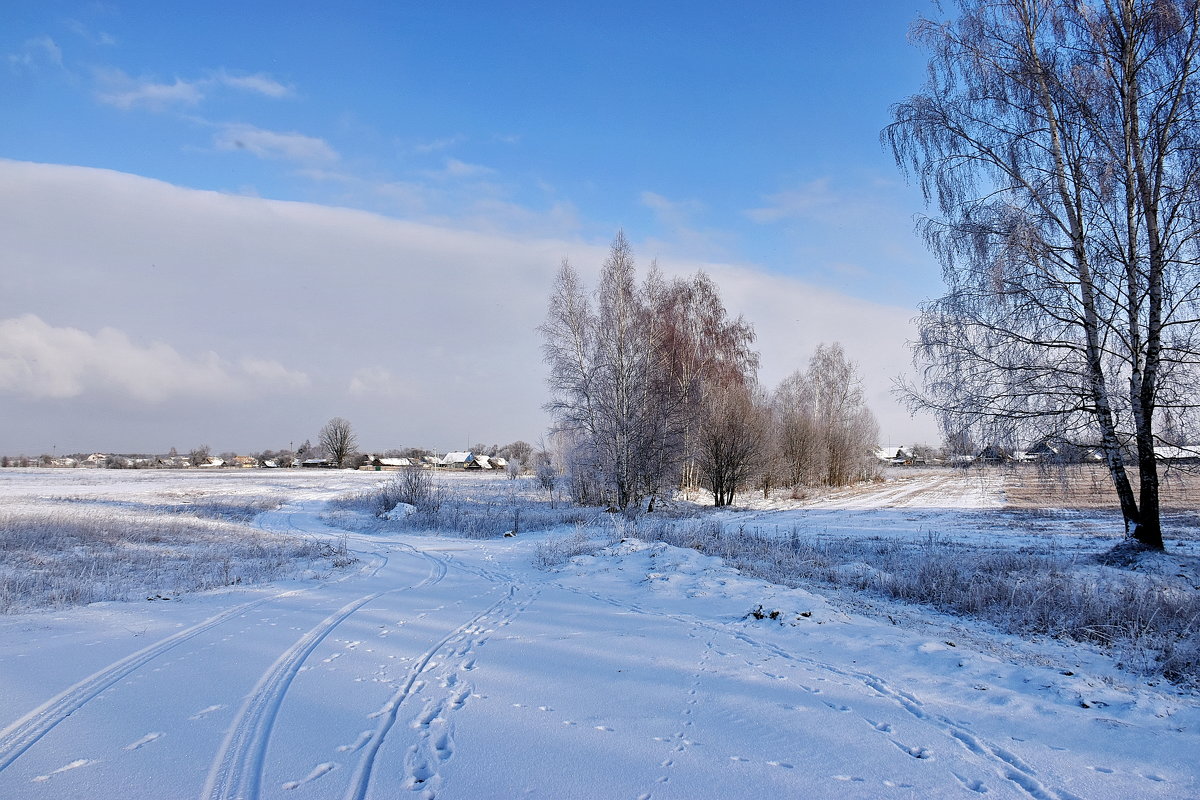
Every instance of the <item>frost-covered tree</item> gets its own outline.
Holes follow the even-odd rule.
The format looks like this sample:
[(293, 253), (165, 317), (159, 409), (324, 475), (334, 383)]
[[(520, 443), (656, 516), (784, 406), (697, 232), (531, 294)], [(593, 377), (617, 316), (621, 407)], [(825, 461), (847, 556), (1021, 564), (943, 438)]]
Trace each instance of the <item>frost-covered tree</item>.
[(821, 344), (817, 347), (805, 371), (797, 371), (780, 383), (772, 398), (781, 474), (791, 486), (804, 484), (839, 486), (867, 479), (875, 474), (876, 467), (873, 452), (877, 445), (878, 427), (873, 414), (866, 403), (860, 376), (854, 363), (849, 361), (840, 343)]
[(653, 266), (646, 280), (639, 285), (631, 247), (622, 232), (618, 234), (603, 265), (596, 290), (590, 294), (574, 269), (564, 260), (557, 275), (542, 332), (551, 399), (546, 408), (553, 414), (560, 447), (573, 488), (581, 500), (610, 502), (622, 509), (676, 485), (704, 416), (704, 386), (750, 383), (758, 358), (749, 348), (754, 332), (743, 319), (729, 320), (712, 280), (701, 274), (690, 280), (666, 281)]
[(1028, 439), (1052, 437), (1100, 447), (1111, 478), (1129, 537), (1149, 548), (1162, 549), (1156, 428), (1169, 410), (1177, 419), (1195, 415), (1200, 376), (1200, 4), (1193, 0), (960, 0), (954, 19), (918, 21), (913, 37), (931, 52), (928, 83), (920, 93), (897, 105), (886, 136), (902, 169), (916, 176), (937, 213), (920, 224), (928, 244), (941, 260), (948, 293), (922, 307), (917, 355), (924, 372), (923, 386), (911, 388), (913, 404), (940, 413), (948, 433), (965, 426), (981, 441), (1019, 433)]

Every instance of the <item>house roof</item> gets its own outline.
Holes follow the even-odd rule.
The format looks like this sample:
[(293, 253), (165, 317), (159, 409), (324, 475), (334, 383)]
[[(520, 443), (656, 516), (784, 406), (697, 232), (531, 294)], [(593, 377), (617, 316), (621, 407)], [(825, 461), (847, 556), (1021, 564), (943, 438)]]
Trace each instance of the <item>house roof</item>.
[(1155, 446), (1154, 450), (1156, 459), (1161, 460), (1169, 460), (1200, 459), (1200, 445), (1185, 445), (1181, 446), (1160, 444)]

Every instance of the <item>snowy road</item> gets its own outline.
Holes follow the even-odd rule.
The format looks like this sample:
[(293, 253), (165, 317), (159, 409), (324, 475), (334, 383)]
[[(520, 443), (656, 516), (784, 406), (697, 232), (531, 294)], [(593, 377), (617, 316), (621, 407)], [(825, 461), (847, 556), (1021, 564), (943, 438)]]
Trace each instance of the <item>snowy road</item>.
[[(530, 542), (349, 535), (361, 567), (335, 582), (287, 584), (146, 604), (105, 603), (68, 611), (13, 616), (0, 623), (0, 798), (470, 798), (1049, 798), (1183, 798), (1200, 796), (1194, 753), (1200, 751), (1196, 709), (1063, 676), (1067, 664), (1016, 667), (934, 633), (848, 616), (816, 596), (753, 582), (692, 551), (633, 544), (547, 574), (530, 567)], [(319, 503), (311, 500), (259, 518), (264, 527), (336, 536), (315, 518)], [(785, 610), (784, 623), (744, 619), (757, 603)]]

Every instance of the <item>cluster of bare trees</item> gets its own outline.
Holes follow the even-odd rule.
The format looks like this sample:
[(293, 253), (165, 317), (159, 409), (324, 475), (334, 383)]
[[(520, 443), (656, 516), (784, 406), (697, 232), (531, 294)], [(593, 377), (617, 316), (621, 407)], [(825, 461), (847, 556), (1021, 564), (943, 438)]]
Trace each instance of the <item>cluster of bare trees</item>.
[(768, 451), (770, 470), (759, 476), (765, 493), (773, 484), (789, 486), (812, 485), (840, 486), (875, 477), (879, 468), (873, 451), (878, 443), (878, 425), (866, 402), (861, 382), (854, 364), (848, 360), (841, 344), (822, 344), (818, 347), (805, 371), (797, 371), (783, 381), (771, 397), (772, 448)]
[(959, 0), (955, 19), (918, 22), (914, 37), (931, 52), (929, 83), (921, 93), (896, 106), (893, 124), (884, 132), (901, 167), (916, 175), (939, 213), (922, 224), (927, 242), (942, 259), (948, 294), (923, 308), (918, 356), (926, 366), (924, 386), (913, 390), (914, 403), (944, 413), (948, 431), (969, 428), (984, 440), (1011, 431), (1028, 440), (1049, 436), (1102, 448), (1130, 536), (1148, 547), (1162, 549), (1155, 447), (1165, 421), (1176, 430), (1194, 416), (1200, 378), (1200, 94), (1200, 4), (1193, 0)]
[(690, 279), (666, 280), (652, 264), (646, 279), (639, 284), (631, 248), (623, 233), (618, 233), (605, 260), (595, 292), (589, 295), (575, 270), (565, 259), (557, 275), (545, 323), (541, 327), (552, 399), (546, 406), (554, 414), (559, 440), (564, 442), (564, 465), (579, 499), (589, 502), (608, 502), (622, 509), (673, 488), (680, 479), (692, 480), (700, 464), (695, 458), (713, 406), (753, 393), (758, 360), (752, 327), (742, 318), (730, 319), (710, 278), (702, 273)]
[[(604, 263), (596, 289), (589, 294), (574, 268), (565, 260), (557, 275), (542, 333), (552, 399), (546, 407), (554, 416), (562, 468), (578, 500), (607, 503), (622, 509), (676, 489), (703, 485), (712, 491), (716, 505), (731, 504), (736, 492), (761, 479), (765, 487), (788, 482), (844, 483), (861, 479), (875, 442), (874, 420), (865, 406), (857, 377), (839, 345), (820, 347), (807, 373), (797, 373), (772, 397), (761, 391), (757, 382), (758, 359), (752, 326), (741, 317), (729, 317), (713, 279), (702, 272), (690, 278), (665, 279), (653, 264), (640, 284), (629, 242), (619, 232)], [(787, 447), (782, 444), (785, 430), (794, 433), (805, 428)], [(778, 467), (788, 457), (801, 466), (785, 470)]]

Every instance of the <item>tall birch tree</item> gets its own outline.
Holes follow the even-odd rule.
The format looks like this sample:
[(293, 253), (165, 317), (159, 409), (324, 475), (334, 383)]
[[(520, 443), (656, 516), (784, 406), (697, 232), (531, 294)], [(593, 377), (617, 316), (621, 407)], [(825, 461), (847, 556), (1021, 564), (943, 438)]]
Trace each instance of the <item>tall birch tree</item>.
[(928, 245), (941, 258), (947, 294), (922, 306), (916, 355), (924, 370), (923, 386), (910, 388), (912, 403), (941, 413), (947, 432), (967, 429), (984, 441), (998, 428), (1006, 435), (1053, 436), (1100, 447), (1131, 539), (1149, 548), (1162, 549), (1156, 426), (1169, 411), (1177, 420), (1195, 412), (1198, 376), (1200, 185), (1200, 118), (1197, 103), (1197, 53), (1200, 46), (1200, 3), (1194, 0), (960, 0), (956, 17), (946, 21), (918, 20), (912, 37), (931, 52), (926, 88), (894, 108), (894, 121), (883, 133), (903, 171), (916, 177), (937, 213), (919, 223)]

